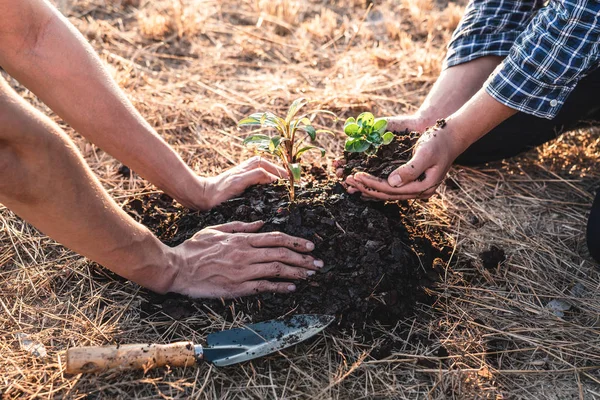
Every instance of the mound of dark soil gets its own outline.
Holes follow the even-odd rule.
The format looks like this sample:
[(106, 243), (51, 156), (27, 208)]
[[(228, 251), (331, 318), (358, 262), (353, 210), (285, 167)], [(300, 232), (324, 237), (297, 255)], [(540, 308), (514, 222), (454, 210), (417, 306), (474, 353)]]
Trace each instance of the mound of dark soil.
[[(310, 280), (297, 282), (297, 291), (292, 294), (265, 294), (235, 302), (235, 308), (252, 316), (253, 321), (272, 319), (288, 314), (313, 313), (337, 315), (339, 327), (355, 326), (359, 330), (366, 324), (377, 322), (386, 325), (394, 325), (398, 320), (411, 314), (414, 303), (431, 301), (424, 290), (436, 280), (436, 258), (447, 259), (449, 249), (444, 246), (441, 232), (422, 229), (412, 224), (409, 217), (405, 217), (406, 207), (393, 204), (365, 202), (354, 196), (349, 196), (338, 183), (314, 181), (298, 194), (297, 202), (290, 206), (284, 185), (273, 185), (250, 188), (243, 197), (231, 200), (207, 213), (190, 212), (180, 207), (165, 195), (156, 195), (133, 200), (127, 207), (128, 211), (153, 230), (166, 244), (177, 245), (202, 228), (231, 221), (267, 221), (262, 231), (279, 231), (311, 240), (317, 245), (313, 255), (325, 261), (325, 267)], [(192, 301), (175, 296), (150, 296), (146, 311), (151, 312), (153, 303), (176, 318), (181, 318), (193, 314)], [(197, 300), (229, 319), (233, 301)]]
[[(424, 289), (433, 285), (438, 277), (437, 267), (443, 265), (449, 258), (450, 248), (442, 232), (434, 228), (413, 223), (411, 211), (407, 203), (385, 203), (362, 201), (359, 195), (350, 195), (321, 168), (313, 167), (308, 175), (313, 178), (297, 194), (296, 202), (290, 205), (285, 185), (272, 185), (252, 187), (240, 197), (226, 202), (206, 213), (191, 212), (179, 206), (166, 195), (152, 195), (132, 200), (126, 207), (127, 211), (155, 232), (162, 241), (173, 246), (181, 243), (203, 228), (232, 221), (266, 221), (263, 232), (278, 231), (313, 241), (316, 246), (314, 256), (323, 260), (326, 266), (309, 280), (296, 282), (297, 291), (291, 294), (264, 294), (240, 300), (192, 300), (177, 296), (157, 296), (149, 294), (147, 303), (142, 307), (147, 314), (160, 310), (177, 319), (193, 315), (198, 306), (206, 307), (228, 319), (232, 318), (232, 310), (244, 311), (254, 322), (276, 318), (289, 314), (313, 313), (335, 315), (340, 328), (353, 328), (360, 332), (365, 326), (377, 323), (393, 326), (401, 319), (413, 314), (415, 304), (433, 301)], [(409, 156), (414, 137), (411, 133), (400, 135), (392, 144), (380, 148), (376, 155), (368, 157), (356, 154), (347, 154), (347, 171), (363, 170), (381, 176), (389, 172)]]

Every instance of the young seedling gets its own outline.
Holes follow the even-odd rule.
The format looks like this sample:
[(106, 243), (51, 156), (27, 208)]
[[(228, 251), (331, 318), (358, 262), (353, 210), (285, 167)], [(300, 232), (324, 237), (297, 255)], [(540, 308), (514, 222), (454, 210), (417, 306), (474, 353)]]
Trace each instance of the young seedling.
[(361, 114), (355, 119), (351, 117), (347, 119), (344, 125), (344, 131), (348, 138), (345, 143), (345, 150), (349, 152), (364, 152), (367, 154), (374, 154), (380, 146), (390, 144), (394, 138), (394, 133), (386, 131), (387, 125), (387, 120), (380, 118), (376, 120), (372, 113), (366, 112)]
[[(336, 116), (330, 112), (322, 110), (313, 111), (297, 117), (300, 109), (309, 103), (303, 98), (299, 98), (293, 102), (288, 111), (287, 115), (284, 119), (270, 112), (263, 112), (255, 113), (238, 122), (238, 126), (260, 126), (261, 130), (273, 130), (277, 133), (272, 136), (260, 133), (251, 135), (244, 140), (244, 145), (255, 148), (259, 151), (271, 154), (279, 158), (282, 164), (289, 174), (289, 190), (291, 202), (295, 200), (295, 184), (301, 181), (301, 170), (300, 159), (303, 154), (310, 150), (317, 150), (321, 152), (321, 156), (325, 156), (325, 149), (312, 145), (304, 144), (307, 139), (314, 141), (318, 133), (330, 131), (322, 130), (315, 130), (308, 116), (317, 113), (326, 113)], [(298, 131), (306, 133), (300, 140)]]

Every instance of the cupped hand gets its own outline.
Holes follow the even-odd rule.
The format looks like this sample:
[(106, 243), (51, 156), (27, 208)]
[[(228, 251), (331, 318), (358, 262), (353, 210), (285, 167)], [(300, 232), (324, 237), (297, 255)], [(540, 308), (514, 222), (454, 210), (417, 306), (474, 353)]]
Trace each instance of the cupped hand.
[(285, 169), (257, 156), (249, 159), (239, 165), (228, 170), (214, 177), (204, 178), (200, 178), (202, 191), (196, 198), (193, 208), (201, 210), (208, 210), (220, 204), (225, 201), (241, 194), (249, 187), (258, 184), (266, 184), (274, 182), (281, 178), (286, 178), (288, 175)]
[(235, 222), (203, 229), (190, 239), (173, 249), (173, 259), (171, 263), (176, 271), (173, 281), (167, 291), (179, 293), (197, 298), (235, 298), (265, 292), (290, 293), (297, 289), (291, 281), (305, 279), (323, 266), (323, 262), (306, 254), (314, 249), (314, 244), (309, 241), (277, 232), (267, 233), (256, 233), (263, 225), (262, 221), (251, 223)]
[(392, 172), (386, 180), (360, 172), (346, 178), (346, 183), (349, 187), (349, 192), (359, 191), (367, 198), (389, 201), (402, 200), (417, 198), (425, 199), (431, 197), (445, 178), (453, 162), (464, 149), (447, 125), (442, 129), (434, 127), (425, 132), (416, 143), (412, 157), (409, 161)]
[[(405, 130), (421, 132), (426, 128), (426, 121), (420, 114), (415, 114), (411, 115), (402, 115), (390, 117), (386, 117), (388, 124), (386, 128), (389, 131), (397, 133), (404, 132)], [(345, 161), (343, 158), (339, 158), (333, 161), (333, 167), (336, 171), (336, 175), (339, 177), (343, 177)], [(349, 188), (350, 193), (357, 191)]]

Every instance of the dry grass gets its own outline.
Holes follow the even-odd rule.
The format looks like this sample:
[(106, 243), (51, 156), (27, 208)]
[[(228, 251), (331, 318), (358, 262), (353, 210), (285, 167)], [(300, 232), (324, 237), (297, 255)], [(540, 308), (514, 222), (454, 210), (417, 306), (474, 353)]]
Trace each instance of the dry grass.
[[(115, 280), (100, 268), (44, 237), (0, 205), (0, 392), (6, 398), (277, 398), (587, 399), (600, 398), (600, 276), (585, 250), (584, 229), (593, 191), (600, 180), (598, 130), (576, 131), (517, 159), (477, 169), (457, 169), (452, 172), (452, 184), (441, 189), (441, 196), (427, 203), (416, 203), (422, 223), (445, 225), (456, 242), (455, 263), (447, 267), (436, 305), (387, 333), (407, 341), (404, 349), (379, 362), (368, 355), (374, 343), (363, 343), (355, 337), (325, 335), (274, 357), (222, 370), (204, 365), (194, 369), (104, 374), (97, 376), (63, 376), (63, 355), (68, 346), (130, 342), (165, 342), (182, 339), (202, 339), (207, 333), (230, 326), (205, 309), (197, 315), (176, 322), (164, 316), (140, 319), (139, 286)], [(213, 174), (247, 157), (234, 121), (256, 109), (282, 110), (300, 94), (316, 100), (317, 106), (347, 116), (369, 108), (382, 116), (411, 112), (419, 104), (439, 72), (445, 46), (463, 6), (428, 0), (378, 0), (367, 16), (365, 1), (224, 0), (220, 1), (63, 1), (59, 5), (99, 52), (118, 81), (150, 123), (202, 174)], [(125, 179), (115, 175), (119, 163), (73, 133), (82, 154), (117, 201), (154, 189), (138, 178)], [(46, 345), (48, 358), (42, 361), (21, 350), (15, 334), (25, 332)], [(496, 268), (484, 269), (477, 255), (492, 244), (506, 249), (508, 259)], [(567, 299), (575, 307), (562, 318), (555, 317), (544, 306), (552, 299)], [(340, 151), (341, 136), (324, 143), (332, 156)], [(570, 291), (578, 283), (586, 289), (582, 297), (572, 297)], [(29, 93), (21, 92), (41, 107)], [(437, 351), (443, 345), (449, 355)]]

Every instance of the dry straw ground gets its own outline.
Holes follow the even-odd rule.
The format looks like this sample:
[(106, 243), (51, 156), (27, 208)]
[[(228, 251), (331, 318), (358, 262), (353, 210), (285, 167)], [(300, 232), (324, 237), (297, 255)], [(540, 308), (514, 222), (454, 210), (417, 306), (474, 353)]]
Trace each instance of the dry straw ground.
[[(453, 169), (450, 182), (432, 202), (417, 203), (423, 223), (445, 225), (456, 244), (454, 260), (438, 289), (439, 301), (417, 318), (403, 322), (388, 335), (398, 335), (407, 345), (386, 359), (377, 361), (369, 356), (373, 343), (360, 343), (351, 336), (323, 336), (273, 358), (222, 370), (203, 365), (196, 369), (104, 374), (96, 376), (63, 376), (64, 356), (67, 346), (135, 342), (165, 342), (181, 339), (201, 339), (206, 333), (231, 326), (209, 312), (179, 321), (140, 319), (139, 286), (114, 280), (101, 268), (58, 245), (0, 206), (0, 393), (6, 398), (285, 398), (580, 399), (600, 398), (600, 277), (585, 248), (584, 233), (587, 212), (600, 178), (598, 129), (591, 128), (573, 132), (519, 158), (475, 169)], [(343, 117), (368, 109), (381, 116), (410, 112), (419, 105), (439, 72), (445, 45), (460, 17), (463, 5), (430, 0), (379, 0), (366, 17), (366, 1), (224, 0), (137, 1), (63, 0), (58, 5), (96, 49), (116, 79), (150, 123), (202, 174), (213, 174), (249, 156), (241, 145), (242, 134), (234, 123), (249, 112), (259, 109), (283, 110), (296, 96), (306, 96)], [(154, 189), (138, 177), (127, 179), (116, 174), (120, 163), (69, 130), (92, 169), (118, 202)], [(15, 335), (24, 332), (46, 345), (48, 357), (41, 361), (21, 349)], [(507, 260), (494, 268), (484, 269), (477, 255), (493, 244), (506, 250)], [(574, 307), (561, 319), (545, 308), (552, 299), (568, 300)], [(332, 157), (340, 152), (340, 136), (326, 143)], [(39, 107), (45, 107), (21, 87), (20, 92)], [(430, 338), (418, 345), (407, 338)], [(585, 288), (573, 296), (572, 287)], [(442, 344), (449, 354), (437, 351)]]

